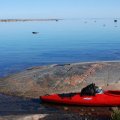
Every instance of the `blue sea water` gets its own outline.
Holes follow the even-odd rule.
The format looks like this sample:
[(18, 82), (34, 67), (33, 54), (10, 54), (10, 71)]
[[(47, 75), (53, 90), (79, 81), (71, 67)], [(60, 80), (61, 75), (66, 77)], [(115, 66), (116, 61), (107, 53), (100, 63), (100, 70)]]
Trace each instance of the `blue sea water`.
[[(60, 64), (78, 62), (102, 61), (120, 60), (120, 20), (116, 23), (115, 24), (113, 19), (81, 19), (77, 20), (73, 19), (75, 20), (62, 20), (57, 22), (53, 21), (39, 22), (18, 22), (4, 23), (0, 23), (0, 77), (3, 77), (16, 72), (20, 71), (29, 67), (36, 66), (46, 65), (51, 64)], [(38, 34), (32, 34), (33, 31), (38, 32), (40, 33)]]

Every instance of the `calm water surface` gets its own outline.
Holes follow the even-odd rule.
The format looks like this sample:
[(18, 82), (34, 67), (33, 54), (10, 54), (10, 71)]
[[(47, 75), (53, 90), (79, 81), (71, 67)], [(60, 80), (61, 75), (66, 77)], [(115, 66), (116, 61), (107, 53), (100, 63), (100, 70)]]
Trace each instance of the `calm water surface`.
[[(120, 60), (120, 20), (116, 23), (115, 24), (113, 19), (82, 19), (78, 20), (64, 20), (56, 22), (52, 21), (46, 22), (26, 22), (4, 23), (0, 23), (0, 77), (3, 77), (9, 75), (9, 74), (17, 72), (29, 67), (33, 66), (42, 65), (54, 64), (59, 63), (59, 64), (76, 62), (100, 61)], [(32, 34), (33, 31), (39, 32), (39, 34)]]

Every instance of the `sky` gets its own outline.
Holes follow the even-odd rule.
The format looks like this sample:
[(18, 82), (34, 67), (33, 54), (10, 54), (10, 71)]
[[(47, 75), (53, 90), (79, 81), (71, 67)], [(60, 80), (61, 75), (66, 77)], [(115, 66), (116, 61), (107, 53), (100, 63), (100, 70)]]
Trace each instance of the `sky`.
[(0, 0), (0, 19), (6, 19), (11, 18), (9, 19), (18, 18), (64, 18), (62, 19), (67, 18), (116, 18), (120, 17), (120, 0)]

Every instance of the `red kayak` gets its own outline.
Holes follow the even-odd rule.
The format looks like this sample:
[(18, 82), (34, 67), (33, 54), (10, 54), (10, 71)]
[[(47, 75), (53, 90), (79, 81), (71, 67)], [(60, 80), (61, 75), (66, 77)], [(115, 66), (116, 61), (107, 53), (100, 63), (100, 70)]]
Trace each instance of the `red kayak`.
[(88, 95), (81, 96), (81, 93), (74, 93), (60, 94), (56, 94), (50, 95), (40, 96), (40, 99), (44, 102), (58, 103), (62, 104), (75, 105), (90, 106), (120, 106), (120, 92), (119, 90), (117, 91), (118, 90), (114, 91), (110, 90), (99, 94), (100, 93), (90, 96), (86, 96)]

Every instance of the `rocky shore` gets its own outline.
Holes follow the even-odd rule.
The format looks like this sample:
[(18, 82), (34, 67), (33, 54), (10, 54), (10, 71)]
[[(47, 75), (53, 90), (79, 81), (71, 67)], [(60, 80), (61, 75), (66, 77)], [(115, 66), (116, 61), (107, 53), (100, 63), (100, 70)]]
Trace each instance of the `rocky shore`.
[(37, 21), (58, 21), (63, 19), (0, 19), (0, 22), (24, 22)]
[[(120, 90), (120, 62), (97, 62), (95, 63), (81, 63), (65, 64), (57, 65), (57, 64), (46, 66), (35, 67), (29, 68), (19, 73), (12, 75), (9, 76), (5, 78), (1, 78), (0, 81), (0, 93), (3, 94), (13, 96), (21, 97), (27, 99), (38, 99), (40, 95), (55, 93), (72, 92), (78, 92), (85, 86), (91, 83), (96, 83), (96, 85), (100, 86), (104, 89), (115, 89)], [(106, 114), (110, 116), (111, 110), (111, 108), (100, 108), (101, 109), (95, 108), (79, 108), (79, 112), (75, 115), (76, 113), (72, 112), (77, 108), (72, 108), (72, 110), (70, 114), (68, 113), (61, 114), (58, 110), (55, 117), (54, 118), (59, 119), (63, 117), (65, 117), (65, 119), (70, 118), (73, 120), (73, 118), (77, 119), (81, 116), (86, 115), (90, 118), (91, 114), (96, 114), (96, 110), (100, 112), (97, 113), (98, 116), (106, 109)], [(0, 118), (2, 118), (6, 119), (11, 118), (15, 118), (19, 119), (20, 118), (26, 120), (30, 120), (33, 118), (29, 116), (31, 116), (35, 117), (36, 116), (35, 120), (39, 120), (44, 118), (45, 120), (48, 119), (46, 116), (52, 117), (53, 119), (54, 114), (49, 114), (49, 116), (47, 112), (45, 113), (40, 113), (37, 115), (35, 114), (33, 115), (29, 114), (28, 116), (24, 115), (13, 116), (13, 114), (9, 115), (5, 115)], [(64, 111), (69, 111), (71, 108), (65, 108)], [(3, 113), (2, 109), (4, 108), (0, 107), (0, 113)], [(40, 114), (42, 114), (43, 118), (40, 118)], [(91, 112), (91, 110), (92, 109), (95, 111)], [(29, 119), (25, 118), (23, 117), (28, 117)], [(78, 115), (78, 118), (76, 118), (77, 115)], [(9, 100), (8, 102), (7, 104), (9, 104)], [(8, 107), (7, 106), (5, 103), (6, 107)], [(49, 106), (51, 109), (52, 107)], [(82, 113), (80, 114), (79, 115), (78, 113)], [(83, 109), (83, 111), (80, 110)], [(5, 100), (4, 98), (3, 101)]]
[[(95, 84), (102, 87), (105, 89), (120, 89), (120, 62), (103, 62), (99, 63), (79, 63), (59, 65), (56, 64), (47, 66), (33, 67), (16, 74), (11, 75), (5, 78), (1, 78), (0, 81), (0, 93), (2, 93), (17, 96), (28, 97), (32, 98), (36, 98), (41, 95), (53, 93), (73, 92), (78, 92), (85, 86), (93, 82), (93, 83), (97, 83)], [(111, 87), (114, 86), (116, 87)]]

